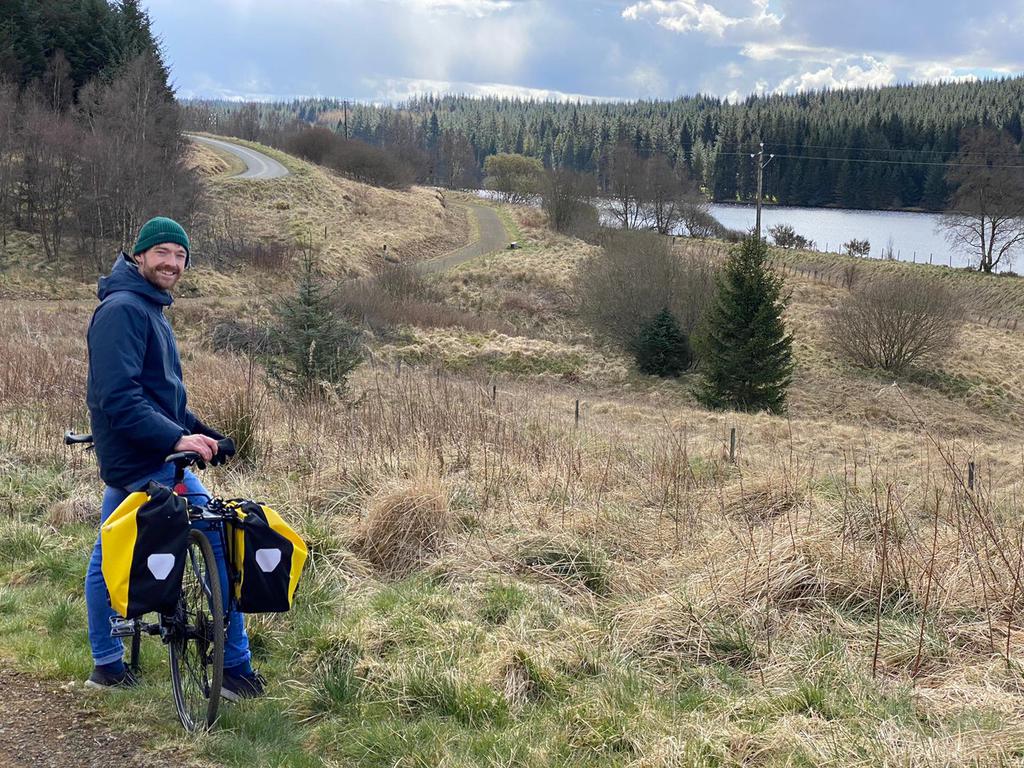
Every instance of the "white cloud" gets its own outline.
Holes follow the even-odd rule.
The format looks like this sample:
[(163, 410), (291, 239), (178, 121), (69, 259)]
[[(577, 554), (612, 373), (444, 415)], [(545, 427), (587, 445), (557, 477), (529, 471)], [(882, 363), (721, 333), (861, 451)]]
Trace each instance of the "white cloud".
[(626, 7), (622, 12), (622, 18), (633, 21), (654, 17), (659, 26), (678, 33), (698, 32), (720, 40), (729, 32), (742, 36), (772, 28), (778, 28), (782, 19), (768, 10), (768, 0), (751, 0), (746, 6), (747, 15), (730, 15), (714, 5), (696, 0), (642, 0)]
[(654, 98), (667, 90), (667, 80), (659, 69), (650, 65), (636, 65), (630, 72), (626, 79), (632, 92), (639, 98)]
[(400, 0), (401, 3), (421, 11), (459, 14), (472, 18), (482, 18), (492, 14), (507, 10), (513, 6), (512, 0)]
[(863, 56), (860, 63), (854, 63), (850, 60), (840, 61), (816, 70), (802, 72), (786, 78), (774, 89), (776, 93), (798, 92), (811, 90), (868, 87), (880, 87), (893, 84), (897, 81), (897, 75), (889, 63), (867, 56)]

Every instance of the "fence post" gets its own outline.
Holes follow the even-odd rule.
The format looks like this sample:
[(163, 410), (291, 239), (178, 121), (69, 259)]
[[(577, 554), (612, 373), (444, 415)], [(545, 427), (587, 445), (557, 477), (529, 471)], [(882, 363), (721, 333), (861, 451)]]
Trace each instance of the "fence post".
[(492, 385), (492, 403), (497, 401), (496, 400), (496, 385)]
[(972, 491), (974, 490), (975, 482), (975, 465), (973, 461), (968, 463), (968, 489)]
[(576, 399), (575, 404), (575, 424), (577, 427), (579, 423), (580, 413), (580, 403), (579, 399)]
[(729, 459), (730, 463), (735, 464), (736, 456), (736, 428), (732, 427), (730, 431), (730, 440)]

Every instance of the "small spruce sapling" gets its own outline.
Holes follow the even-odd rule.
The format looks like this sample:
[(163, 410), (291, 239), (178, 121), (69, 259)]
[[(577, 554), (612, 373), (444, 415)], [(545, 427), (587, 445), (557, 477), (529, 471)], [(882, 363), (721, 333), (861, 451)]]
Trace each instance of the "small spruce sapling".
[(344, 391), (348, 375), (363, 358), (361, 332), (349, 325), (333, 308), (311, 248), (304, 248), (296, 293), (273, 304), (272, 311), (276, 322), (270, 332), (271, 359), (268, 363), (268, 372), (274, 380), (301, 398), (332, 392), (336, 394)]
[(664, 377), (676, 377), (691, 366), (693, 358), (689, 340), (674, 316), (667, 308), (663, 308), (658, 314), (641, 327), (631, 346), (638, 368), (642, 373)]

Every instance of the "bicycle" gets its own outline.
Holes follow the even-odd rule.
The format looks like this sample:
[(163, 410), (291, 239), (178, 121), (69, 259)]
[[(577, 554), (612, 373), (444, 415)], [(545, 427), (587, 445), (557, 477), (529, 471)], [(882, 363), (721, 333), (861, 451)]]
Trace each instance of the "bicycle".
[[(174, 703), (180, 721), (187, 731), (194, 732), (212, 727), (216, 721), (221, 696), (225, 635), (234, 604), (233, 589), (227, 589), (227, 600), (209, 537), (202, 531), (192, 527), (188, 537), (185, 568), (179, 598), (172, 614), (160, 614), (157, 622), (144, 622), (141, 617), (128, 619), (119, 616), (110, 618), (112, 637), (131, 638), (129, 668), (138, 673), (141, 638), (143, 634), (158, 636), (167, 645)], [(206, 497), (205, 504), (194, 504), (185, 491), (184, 470), (194, 465), (205, 469), (203, 458), (197, 452), (185, 451), (171, 454), (164, 459), (175, 466), (173, 491), (185, 499), (189, 523), (206, 522), (220, 538), (224, 551), (229, 583), (233, 585), (239, 581), (239, 575), (233, 565), (230, 530), (227, 526), (238, 519), (236, 509), (223, 499)], [(92, 435), (68, 432), (64, 436), (64, 444), (92, 447)], [(234, 454), (234, 443), (229, 437), (218, 442), (218, 452), (228, 457)]]

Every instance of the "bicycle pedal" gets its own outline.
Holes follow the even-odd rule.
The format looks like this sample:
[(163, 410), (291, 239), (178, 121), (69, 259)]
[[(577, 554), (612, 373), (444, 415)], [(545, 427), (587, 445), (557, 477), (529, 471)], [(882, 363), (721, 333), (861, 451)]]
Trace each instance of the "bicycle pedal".
[(111, 637), (129, 637), (135, 634), (135, 620), (131, 620), (116, 618), (111, 618)]

